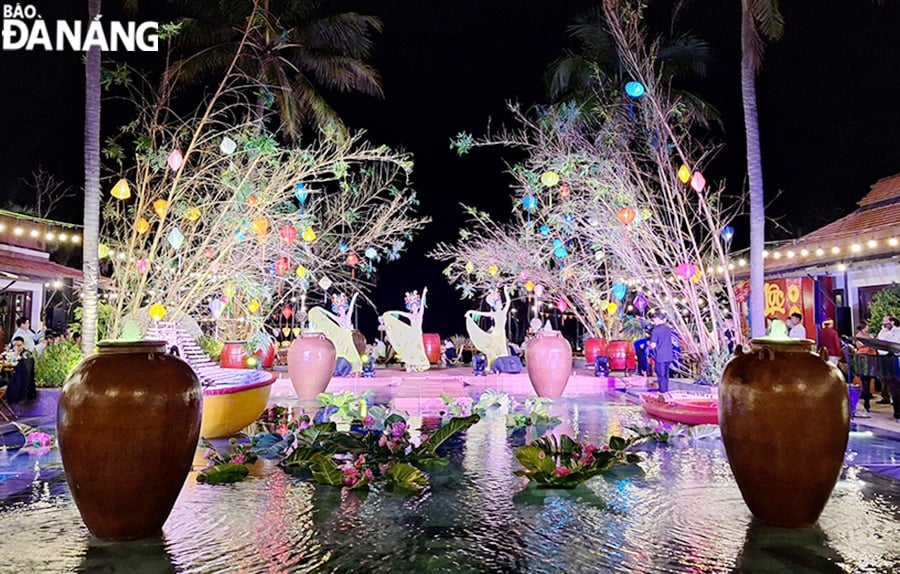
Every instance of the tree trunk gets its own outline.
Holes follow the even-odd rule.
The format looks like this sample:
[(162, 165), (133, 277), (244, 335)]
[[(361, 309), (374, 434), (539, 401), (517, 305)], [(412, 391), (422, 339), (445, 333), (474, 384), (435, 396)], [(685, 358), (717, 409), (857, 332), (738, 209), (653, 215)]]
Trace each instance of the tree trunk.
[(749, 319), (751, 327), (751, 337), (764, 336), (766, 331), (765, 318), (764, 268), (765, 262), (762, 255), (765, 239), (765, 209), (755, 85), (755, 55), (746, 36), (753, 33), (751, 29), (755, 25), (748, 10), (742, 9), (742, 45), (741, 82), (747, 149), (746, 149), (749, 186), (750, 212), (750, 306)]
[[(83, 310), (82, 331), (82, 351), (86, 354), (92, 353), (96, 343), (97, 331), (99, 270), (98, 246), (99, 240), (100, 186), (100, 133), (101, 53), (98, 47), (94, 46), (88, 51), (86, 61), (86, 88), (84, 162), (85, 171), (84, 202), (83, 259), (83, 269), (82, 306)], [(88, 0), (89, 16), (92, 21), (100, 12), (101, 0)]]

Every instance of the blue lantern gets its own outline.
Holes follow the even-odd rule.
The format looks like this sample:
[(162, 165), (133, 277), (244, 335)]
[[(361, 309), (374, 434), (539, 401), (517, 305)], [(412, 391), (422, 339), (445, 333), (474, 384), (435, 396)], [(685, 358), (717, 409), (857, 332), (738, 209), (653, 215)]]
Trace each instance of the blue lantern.
[(301, 182), (296, 184), (294, 194), (297, 199), (301, 204), (305, 204), (309, 194), (308, 190), (305, 189), (305, 184)]
[(624, 298), (626, 294), (627, 290), (627, 286), (623, 283), (614, 283), (611, 289), (612, 293), (617, 300), (621, 302)]
[(636, 99), (641, 97), (645, 94), (645, 89), (643, 85), (639, 82), (635, 81), (631, 81), (625, 84), (625, 88), (626, 94), (632, 98)]
[(567, 223), (571, 224), (574, 220), (574, 216), (571, 214), (566, 214), (564, 217), (564, 221)]
[(558, 238), (553, 241), (553, 247), (557, 249), (563, 247), (563, 243), (561, 239)]
[(527, 195), (522, 198), (522, 205), (525, 210), (530, 212), (534, 210), (538, 206), (538, 201), (536, 197), (532, 195)]
[(726, 225), (721, 232), (721, 237), (726, 243), (730, 243), (732, 239), (734, 234), (734, 230), (732, 226)]
[(547, 225), (543, 225), (540, 227), (540, 231), (541, 235), (546, 236), (544, 237), (549, 236), (550, 230), (548, 226)]
[(568, 254), (568, 253), (565, 247), (557, 247), (554, 251), (554, 255), (556, 258), (561, 259), (565, 258)]
[(344, 241), (342, 240), (339, 245), (339, 250), (341, 253), (345, 253), (348, 251), (348, 247)]

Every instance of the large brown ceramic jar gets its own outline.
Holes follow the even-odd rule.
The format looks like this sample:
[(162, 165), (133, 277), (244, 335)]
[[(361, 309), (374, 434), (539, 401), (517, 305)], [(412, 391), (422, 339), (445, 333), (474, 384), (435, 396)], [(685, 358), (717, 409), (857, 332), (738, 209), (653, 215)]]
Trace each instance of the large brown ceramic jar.
[(557, 399), (562, 395), (572, 371), (572, 350), (568, 341), (557, 331), (538, 331), (533, 339), (526, 345), (526, 367), (529, 378), (538, 396)]
[(87, 527), (96, 537), (112, 540), (130, 540), (158, 535), (170, 512), (187, 477), (198, 442), (202, 411), (202, 389), (194, 372), (183, 360), (166, 353), (164, 341), (99, 343), (97, 353), (84, 359), (67, 378), (60, 395), (57, 417), (58, 442), (64, 469), (71, 493)]
[(754, 516), (770, 524), (789, 527), (802, 527), (814, 524), (824, 508), (841, 471), (849, 432), (848, 396), (842, 373), (822, 356), (814, 354), (814, 341), (753, 339), (751, 343), (752, 352), (738, 355), (727, 364), (719, 390), (719, 423), (730, 465), (743, 497)]
[(325, 391), (334, 372), (336, 361), (336, 350), (334, 345), (323, 333), (315, 332), (308, 332), (293, 340), (288, 351), (288, 366), (289, 376), (296, 393), (301, 400), (314, 400), (317, 395)]

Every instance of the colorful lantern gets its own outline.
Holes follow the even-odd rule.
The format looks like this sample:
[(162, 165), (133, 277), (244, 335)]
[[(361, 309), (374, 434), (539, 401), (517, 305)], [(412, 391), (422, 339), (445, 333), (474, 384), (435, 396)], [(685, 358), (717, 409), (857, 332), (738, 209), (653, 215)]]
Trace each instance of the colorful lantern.
[(499, 272), (499, 269), (497, 265), (491, 264), (488, 268), (488, 274), (492, 277), (496, 276)]
[(111, 196), (117, 199), (121, 200), (125, 200), (131, 197), (131, 192), (130, 187), (126, 179), (120, 179), (114, 186), (111, 191)]
[(346, 253), (349, 249), (345, 241), (341, 240), (338, 247), (341, 253)]
[(136, 263), (136, 268), (139, 274), (143, 275), (148, 271), (149, 267), (149, 263), (147, 259), (141, 257)]
[(185, 237), (178, 227), (174, 227), (170, 232), (167, 238), (168, 242), (173, 249), (177, 251), (181, 248), (185, 240)]
[(259, 310), (260, 306), (260, 302), (256, 299), (252, 299), (248, 304), (247, 308), (251, 313), (255, 313)]
[(234, 235), (235, 239), (238, 243), (242, 242), (245, 238), (245, 234), (243, 230), (241, 229), (237, 229), (239, 230), (236, 230)]
[(109, 247), (103, 243), (98, 243), (98, 255), (99, 259), (103, 259), (108, 257), (110, 252)]
[(639, 310), (639, 312), (643, 313), (648, 304), (648, 301), (642, 293), (638, 293), (635, 297), (633, 301), (633, 305)]
[(734, 235), (734, 229), (731, 225), (726, 225), (721, 232), (721, 237), (726, 243), (730, 243)]
[(309, 191), (305, 187), (304, 183), (300, 182), (295, 185), (294, 194), (297, 199), (301, 205), (305, 204), (309, 194)]
[(686, 280), (691, 278), (696, 272), (696, 266), (689, 263), (682, 263), (676, 267), (676, 272)]
[(564, 200), (568, 199), (570, 195), (570, 191), (568, 185), (565, 183), (563, 183), (560, 188), (560, 193), (559, 191), (560, 199)]
[(370, 247), (365, 250), (364, 254), (366, 258), (371, 259), (376, 259), (377, 257), (377, 250), (374, 248)]
[(345, 260), (346, 265), (351, 267), (355, 267), (359, 262), (359, 258), (354, 252), (350, 252), (347, 256)]
[(324, 291), (327, 291), (333, 284), (332, 280), (326, 276), (323, 276), (318, 282), (319, 287)]
[(229, 155), (233, 153), (236, 149), (236, 143), (229, 136), (225, 136), (220, 144), (220, 149), (224, 154)]
[(250, 226), (251, 230), (256, 234), (258, 238), (262, 239), (267, 234), (269, 222), (266, 217), (259, 217), (252, 220)]
[(184, 216), (187, 220), (192, 222), (198, 220), (201, 216), (201, 212), (199, 208), (195, 207), (189, 207), (185, 212)]
[(559, 180), (559, 175), (555, 172), (551, 171), (547, 171), (542, 174), (540, 180), (543, 185), (547, 187), (552, 187), (558, 184)]
[(547, 225), (543, 225), (540, 227), (540, 231), (541, 235), (546, 236), (544, 237), (549, 236), (550, 232), (550, 230), (548, 226)]
[(175, 149), (168, 155), (167, 159), (167, 163), (170, 168), (173, 172), (177, 172), (183, 163), (183, 156), (180, 150)]
[(684, 184), (688, 184), (691, 178), (691, 173), (689, 168), (685, 165), (681, 165), (677, 173), (679, 180)]
[(286, 319), (290, 319), (290, 318), (293, 314), (293, 310), (289, 305), (285, 305), (282, 309), (281, 312), (282, 316)]
[(285, 225), (279, 230), (279, 234), (283, 242), (287, 245), (291, 245), (297, 236), (297, 231), (295, 227), (291, 225)]
[(536, 208), (538, 204), (538, 199), (534, 196), (529, 194), (522, 198), (522, 204), (523, 208), (527, 211), (532, 211)]
[(564, 299), (560, 299), (557, 303), (557, 307), (558, 309), (561, 313), (565, 313), (568, 307), (568, 302)]
[(290, 263), (287, 257), (279, 257), (275, 262), (274, 268), (276, 276), (282, 276), (286, 273), (290, 266)]
[(307, 227), (304, 231), (302, 235), (302, 239), (307, 242), (312, 242), (316, 240), (316, 235), (312, 227)]
[(153, 202), (152, 205), (155, 212), (159, 218), (164, 218), (167, 212), (168, 205), (168, 201), (164, 199), (158, 199)]
[(307, 270), (303, 265), (299, 265), (296, 269), (295, 273), (297, 277), (302, 278), (307, 274)]
[(215, 255), (215, 254), (214, 250), (210, 247), (206, 247), (204, 250), (204, 254), (208, 259), (212, 259)]
[(622, 301), (626, 294), (627, 290), (627, 286), (623, 283), (616, 283), (612, 285), (611, 291), (613, 295), (618, 301)]
[(466, 263), (464, 267), (467, 274), (471, 274), (473, 273), (475, 268), (474, 264), (470, 261)]
[(152, 319), (157, 322), (163, 319), (167, 312), (164, 306), (158, 303), (154, 303), (156, 304), (151, 305), (148, 311), (149, 314)]
[(526, 292), (530, 292), (534, 291), (535, 287), (535, 285), (533, 281), (529, 280), (530, 281), (526, 281), (525, 286)]
[(705, 178), (701, 172), (698, 171), (693, 173), (691, 180), (691, 187), (698, 193), (702, 192), (706, 185)]
[(553, 253), (556, 258), (561, 259), (565, 258), (568, 254), (567, 249), (564, 247), (557, 247), (554, 251)]
[(523, 281), (528, 279), (529, 275), (528, 271), (526, 270), (522, 270), (519, 275), (520, 277)]
[(643, 96), (645, 92), (645, 88), (640, 82), (636, 81), (631, 81), (625, 84), (625, 91), (628, 96), (635, 99), (639, 98)]
[(615, 302), (610, 302), (609, 304), (608, 302), (606, 309), (607, 313), (609, 316), (613, 316), (617, 313), (619, 308), (618, 304), (614, 303)]
[(624, 225), (628, 225), (633, 222), (636, 216), (635, 210), (629, 207), (623, 207), (617, 211), (617, 219)]
[(537, 297), (541, 297), (543, 295), (544, 291), (544, 287), (540, 284), (536, 284), (534, 287), (534, 292)]
[(135, 222), (134, 226), (137, 233), (142, 235), (146, 233), (150, 229), (150, 225), (148, 221), (143, 217), (139, 217)]
[(209, 304), (209, 308), (215, 319), (218, 319), (221, 315), (224, 309), (225, 303), (219, 298), (213, 298)]

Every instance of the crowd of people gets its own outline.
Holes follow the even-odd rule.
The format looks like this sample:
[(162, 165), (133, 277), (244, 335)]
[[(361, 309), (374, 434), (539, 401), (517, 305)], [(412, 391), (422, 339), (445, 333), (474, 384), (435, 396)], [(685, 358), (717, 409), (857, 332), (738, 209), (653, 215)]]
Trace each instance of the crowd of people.
[(35, 363), (49, 346), (57, 344), (65, 340), (69, 340), (76, 344), (80, 344), (81, 334), (75, 331), (68, 335), (64, 334), (58, 334), (50, 330), (45, 330), (41, 324), (36, 332), (32, 329), (30, 319), (26, 317), (19, 317), (16, 322), (16, 328), (11, 337), (7, 348), (2, 354), (2, 369), (0, 369), (0, 388), (5, 388), (5, 400), (11, 404), (26, 400), (33, 400), (36, 396), (35, 373)]

